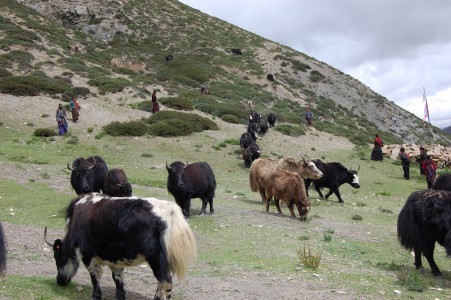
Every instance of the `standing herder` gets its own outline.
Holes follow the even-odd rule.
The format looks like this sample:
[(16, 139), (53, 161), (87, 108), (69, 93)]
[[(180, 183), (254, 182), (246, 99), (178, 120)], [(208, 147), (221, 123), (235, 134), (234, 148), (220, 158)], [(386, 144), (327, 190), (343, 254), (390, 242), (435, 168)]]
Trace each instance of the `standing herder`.
[(422, 167), (424, 161), (425, 161), (427, 154), (427, 153), (426, 149), (422, 146), (420, 146), (420, 153), (416, 161), (419, 164), (420, 168), (420, 175), (425, 175), (424, 169)]
[(436, 166), (434, 161), (427, 155), (425, 160), (424, 160), (422, 164), (422, 168), (424, 171), (424, 173), (426, 176), (427, 185), (428, 189), (432, 189), (435, 181), (436, 175)]
[(62, 104), (59, 104), (58, 108), (56, 111), (56, 118), (58, 126), (59, 134), (60, 135), (64, 135), (68, 130), (67, 131), (68, 125), (66, 119), (66, 113), (63, 108)]
[(304, 115), (307, 122), (307, 125), (310, 125), (308, 126), (312, 125), (313, 114), (310, 109), (311, 108), (307, 108), (307, 110), (305, 114)]
[(404, 147), (400, 148), (400, 152), (399, 152), (398, 156), (401, 160), (403, 170), (405, 179), (408, 180), (410, 179), (410, 158), (409, 154), (406, 153)]
[(79, 116), (78, 107), (79, 109), (78, 104), (75, 98), (73, 97), (72, 97), (69, 103), (69, 107), (71, 111), (72, 115), (72, 118), (73, 122), (77, 123), (78, 121)]
[(159, 104), (157, 100), (156, 91), (157, 90), (154, 90), (151, 97), (152, 97), (152, 113), (155, 113), (159, 111)]

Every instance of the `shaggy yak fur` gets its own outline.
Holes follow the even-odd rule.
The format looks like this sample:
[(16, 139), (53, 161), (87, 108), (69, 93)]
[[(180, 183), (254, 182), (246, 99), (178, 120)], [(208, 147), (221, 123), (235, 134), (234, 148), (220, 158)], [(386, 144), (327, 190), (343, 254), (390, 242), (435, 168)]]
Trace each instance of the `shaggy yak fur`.
[(299, 214), (300, 220), (306, 219), (307, 214), (310, 209), (311, 204), (306, 195), (304, 181), (295, 173), (282, 170), (276, 170), (269, 178), (265, 187), (266, 198), (265, 200), (267, 213), (269, 210), (269, 205), (273, 196), (274, 198), (278, 213), (282, 213), (279, 202), (281, 199), (286, 204), (290, 211), (291, 217), (295, 218), (296, 216), (294, 212), (294, 205), (296, 205)]
[(422, 268), (421, 254), (425, 256), (430, 266), (433, 275), (438, 277), (442, 275), (433, 258), (434, 247), (436, 242), (445, 247), (447, 255), (451, 255), (451, 192), (447, 191), (440, 191), (428, 190), (426, 191), (420, 191), (412, 193), (408, 198), (398, 217), (397, 229), (397, 233), (399, 241), (407, 250), (414, 250), (415, 256), (415, 265), (416, 269)]

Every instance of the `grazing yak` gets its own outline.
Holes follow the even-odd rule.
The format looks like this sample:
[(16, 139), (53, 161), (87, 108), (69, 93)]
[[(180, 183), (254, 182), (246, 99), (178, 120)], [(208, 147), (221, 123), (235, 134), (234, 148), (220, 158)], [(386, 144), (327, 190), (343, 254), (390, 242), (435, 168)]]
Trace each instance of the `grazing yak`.
[(442, 175), (438, 176), (434, 183), (433, 188), (435, 190), (442, 190), (451, 191), (451, 174), (444, 173), (446, 174), (440, 174)]
[(0, 275), (3, 275), (6, 271), (7, 249), (6, 251), (6, 238), (3, 230), (2, 223), (0, 223)]
[(165, 60), (168, 61), (170, 61), (174, 59), (174, 56), (171, 54), (169, 54), (165, 56)]
[(293, 207), (296, 205), (299, 214), (300, 220), (306, 219), (307, 214), (310, 209), (311, 204), (307, 197), (305, 190), (304, 182), (298, 174), (282, 170), (275, 170), (269, 177), (265, 186), (265, 196), (266, 212), (268, 212), (271, 199), (274, 197), (275, 202), (278, 213), (282, 214), (279, 202), (281, 200), (285, 202), (290, 211), (291, 217), (296, 218)]
[(344, 202), (340, 195), (339, 188), (342, 184), (346, 183), (350, 184), (353, 188), (360, 188), (358, 176), (358, 171), (353, 170), (349, 170), (339, 163), (338, 162), (324, 163), (318, 159), (313, 161), (319, 170), (325, 175), (319, 179), (314, 180), (308, 179), (305, 180), (306, 190), (308, 196), (308, 189), (312, 181), (316, 190), (322, 199), (324, 197), (320, 189), (324, 187), (329, 188), (329, 192), (326, 194), (325, 199), (327, 200), (329, 196), (333, 193), (337, 196), (340, 204)]
[(274, 75), (272, 74), (267, 74), (267, 80), (273, 82), (274, 80)]
[(105, 177), (104, 185), (103, 189), (103, 193), (110, 196), (119, 197), (123, 197), (132, 196), (132, 189), (131, 185), (128, 181), (124, 171), (121, 169), (116, 169), (116, 168), (108, 171)]
[(242, 55), (242, 53), (241, 49), (237, 48), (232, 48), (231, 51), (233, 54)]
[(64, 238), (55, 240), (53, 244), (47, 240), (47, 226), (44, 232), (44, 238), (46, 243), (53, 248), (57, 269), (57, 285), (66, 286), (77, 272), (81, 260), (89, 271), (93, 287), (92, 299), (100, 300), (102, 292), (99, 284), (103, 266), (109, 266), (116, 286), (116, 299), (125, 300), (123, 271), (125, 267), (137, 266), (147, 262), (151, 268), (158, 282), (156, 293), (153, 299), (170, 299), (172, 290), (172, 277), (171, 273), (177, 276), (179, 280), (183, 280), (189, 263), (196, 255), (196, 242), (190, 227), (183, 215), (181, 210), (175, 203), (154, 198), (120, 197), (113, 197), (94, 193), (80, 196), (72, 201), (66, 211), (66, 233)]
[(72, 171), (70, 180), (73, 188), (78, 195), (83, 194), (103, 191), (103, 187), (105, 179), (108, 169), (106, 162), (102, 158), (98, 156), (92, 156), (85, 159), (83, 157), (77, 158), (73, 162), (71, 167), (68, 162), (67, 168)]
[(275, 125), (276, 120), (277, 118), (275, 114), (273, 113), (269, 113), (267, 117), (267, 120), (270, 127), (274, 127)]
[(422, 254), (426, 257), (434, 276), (441, 276), (442, 274), (434, 261), (433, 254), (436, 242), (445, 247), (447, 255), (451, 255), (451, 191), (444, 191), (427, 190), (414, 192), (409, 196), (404, 206), (399, 213), (397, 224), (397, 234), (400, 244), (409, 251), (413, 249), (415, 256), (415, 265), (416, 269), (422, 268), (422, 262), (421, 258)]
[(202, 208), (200, 212), (201, 216), (206, 214), (206, 207), (208, 202), (211, 216), (214, 214), (213, 199), (215, 195), (216, 183), (215, 177), (212, 169), (207, 162), (198, 162), (186, 165), (179, 161), (175, 161), (169, 167), (166, 163), (166, 168), (168, 172), (167, 187), (168, 191), (174, 196), (176, 202), (181, 208), (186, 218), (189, 218), (190, 214), (191, 198), (201, 198), (202, 202)]
[(242, 156), (246, 167), (249, 168), (254, 160), (258, 159), (261, 155), (261, 150), (259, 146), (255, 143), (253, 143), (243, 150)]
[(257, 137), (257, 136), (254, 132), (250, 133), (248, 132), (246, 132), (242, 134), (239, 140), (240, 142), (240, 148), (246, 149), (247, 147), (256, 141)]
[(270, 159), (265, 159), (259, 158), (254, 161), (251, 166), (249, 175), (250, 189), (254, 192), (259, 192), (263, 203), (266, 203), (266, 193), (265, 191), (266, 187), (269, 183), (272, 173), (276, 172), (276, 170), (284, 170), (298, 174), (301, 179), (312, 178), (317, 179), (323, 176), (322, 172), (318, 169), (312, 161), (305, 161), (301, 164), (292, 158), (285, 157), (278, 160)]

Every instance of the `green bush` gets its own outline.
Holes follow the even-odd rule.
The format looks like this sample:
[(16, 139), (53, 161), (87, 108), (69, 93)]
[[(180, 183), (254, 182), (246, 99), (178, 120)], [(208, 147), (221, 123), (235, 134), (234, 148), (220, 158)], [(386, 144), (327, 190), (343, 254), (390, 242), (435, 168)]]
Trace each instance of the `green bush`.
[(194, 105), (192, 101), (192, 100), (189, 99), (184, 97), (167, 97), (165, 98), (160, 98), (160, 102), (164, 105), (173, 109), (180, 110), (192, 110), (194, 109)]
[(323, 81), (326, 77), (318, 71), (316, 70), (312, 70), (310, 73), (309, 79), (313, 82), (319, 82)]
[(116, 121), (113, 122), (103, 127), (103, 131), (107, 134), (108, 134), (112, 136), (140, 136), (144, 135), (148, 132), (149, 126), (145, 123), (141, 121), (137, 121), (123, 122), (123, 123)]
[(222, 120), (226, 122), (235, 124), (239, 124), (239, 120), (237, 116), (230, 114), (226, 114), (222, 116)]
[(48, 128), (38, 128), (34, 131), (33, 135), (39, 137), (47, 137), (56, 136), (58, 135), (56, 131), (52, 129)]
[(157, 123), (172, 119), (179, 120), (183, 120), (188, 127), (192, 128), (193, 132), (199, 132), (205, 130), (217, 130), (219, 129), (216, 123), (209, 119), (204, 117), (202, 117), (196, 114), (179, 112), (175, 111), (161, 111), (144, 120), (143, 121), (151, 125), (157, 124)]
[(276, 126), (274, 129), (281, 133), (287, 135), (295, 137), (302, 135), (305, 135), (305, 128), (298, 125), (283, 124)]
[(104, 76), (98, 76), (94, 78), (89, 80), (88, 84), (99, 87), (98, 88), (100, 93), (114, 93), (122, 91), (124, 88), (131, 85), (131, 82), (125, 78), (111, 78)]
[(61, 93), (65, 93), (71, 88), (64, 80), (56, 78), (51, 78), (41, 71), (37, 71), (27, 76), (8, 76), (3, 78), (0, 82), (0, 92), (2, 93), (15, 95), (19, 96), (23, 96), (27, 95), (34, 96), (38, 95), (41, 93), (47, 93), (51, 95)]
[(185, 136), (190, 134), (194, 131), (191, 124), (184, 122), (184, 120), (176, 119), (169, 119), (158, 122), (150, 127), (150, 134), (158, 136), (167, 137), (181, 136)]

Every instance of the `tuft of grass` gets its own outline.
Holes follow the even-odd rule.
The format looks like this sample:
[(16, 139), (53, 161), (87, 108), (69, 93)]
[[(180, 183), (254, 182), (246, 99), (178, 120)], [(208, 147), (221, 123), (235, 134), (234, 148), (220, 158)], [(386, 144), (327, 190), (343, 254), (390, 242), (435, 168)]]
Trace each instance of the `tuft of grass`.
[(356, 214), (352, 216), (352, 219), (358, 221), (362, 221), (363, 219), (361, 215), (357, 214)]
[(398, 273), (398, 280), (401, 285), (405, 286), (407, 290), (412, 291), (419, 292), (423, 292), (426, 288), (427, 284), (424, 278), (423, 278), (418, 270), (403, 270)]
[(315, 270), (319, 267), (321, 261), (322, 255), (322, 251), (320, 250), (319, 249), (317, 253), (313, 253), (308, 245), (306, 246), (304, 242), (304, 247), (300, 248), (298, 252), (301, 264), (308, 268)]
[(331, 233), (325, 232), (324, 231), (323, 236), (324, 241), (329, 242), (332, 240), (333, 235)]

